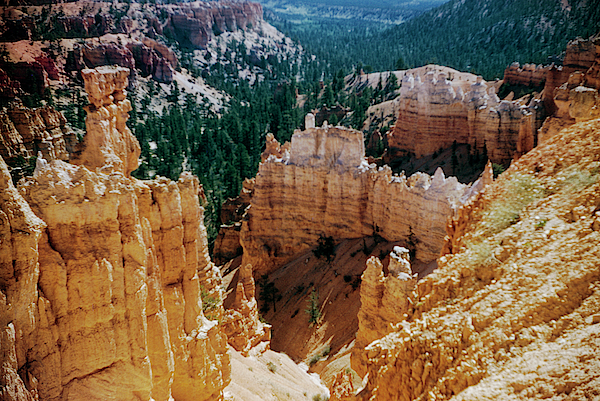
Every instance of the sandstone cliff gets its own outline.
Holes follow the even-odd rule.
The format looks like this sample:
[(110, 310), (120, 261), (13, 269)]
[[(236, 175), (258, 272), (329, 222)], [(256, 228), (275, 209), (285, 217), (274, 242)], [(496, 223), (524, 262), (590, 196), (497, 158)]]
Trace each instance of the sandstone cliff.
[(360, 292), (361, 306), (358, 315), (359, 326), (356, 336), (356, 341), (352, 350), (352, 367), (360, 376), (364, 376), (366, 372), (366, 366), (367, 356), (364, 350), (370, 343), (390, 333), (394, 325), (406, 318), (414, 298), (412, 293), (416, 283), (416, 274), (413, 275), (409, 260), (409, 252), (407, 248), (395, 247), (390, 256), (389, 274), (385, 276), (383, 270), (383, 265), (377, 257), (371, 257), (367, 262), (367, 266), (362, 275), (362, 280)]
[(263, 18), (262, 6), (258, 3), (244, 1), (240, 2), (234, 1), (204, 2), (197, 1), (189, 3), (181, 3), (177, 5), (164, 6), (169, 15), (169, 19), (164, 29), (172, 32), (179, 42), (185, 46), (190, 46), (196, 48), (206, 48), (207, 43), (216, 36), (224, 32), (231, 32), (240, 29), (246, 29), (257, 25)]
[(127, 84), (127, 70), (114, 68), (89, 71), (84, 74), (90, 101), (85, 149), (77, 165), (39, 159), (34, 176), (22, 184), (19, 195), (13, 187), (5, 167), (0, 175), (2, 217), (2, 256), (0, 267), (2, 283), (0, 320), (2, 332), (2, 400), (27, 399), (93, 399), (220, 400), (229, 379), (229, 359), (226, 346), (226, 337), (216, 319), (222, 319), (223, 311), (220, 301), (213, 305), (209, 321), (204, 313), (203, 295), (221, 300), (220, 272), (210, 262), (199, 200), (200, 187), (196, 177), (184, 173), (176, 183), (163, 178), (150, 181), (140, 181), (127, 177), (135, 165), (136, 141), (125, 127), (128, 103), (122, 90)]
[(404, 75), (400, 95), (397, 99), (399, 112), (394, 128), (387, 135), (389, 157), (393, 158), (407, 154), (413, 154), (418, 158), (431, 154), (442, 148), (449, 148), (454, 142), (468, 144), (475, 150), (481, 153), (485, 150), (490, 160), (497, 163), (508, 164), (512, 159), (520, 156), (535, 146), (537, 137), (536, 132), (542, 123), (543, 107), (540, 98), (528, 99), (526, 103), (516, 101), (500, 100), (495, 92), (496, 88), (488, 84), (480, 76), (475, 83), (468, 83), (460, 79), (452, 79), (444, 72), (429, 71), (422, 76)]
[(521, 85), (525, 86), (538, 87), (545, 83), (547, 74), (551, 67), (549, 66), (540, 66), (533, 64), (526, 64), (522, 66), (516, 61), (506, 68), (503, 77), (503, 83), (510, 85)]
[(255, 179), (244, 179), (239, 196), (235, 198), (228, 199), (222, 204), (220, 218), (221, 224), (219, 232), (215, 242), (213, 253), (213, 260), (217, 265), (221, 265), (228, 261), (243, 254), (243, 250), (240, 243), (240, 235), (242, 220), (247, 208), (250, 204), (254, 191), (254, 187)]
[(240, 268), (234, 299), (232, 306), (227, 310), (223, 321), (224, 331), (227, 335), (229, 344), (244, 356), (248, 356), (250, 351), (255, 347), (262, 343), (262, 345), (258, 351), (261, 352), (268, 349), (271, 332), (271, 326), (260, 321), (255, 294), (255, 284), (251, 265), (247, 265)]
[(289, 150), (272, 143), (268, 145), (258, 172), (251, 204), (241, 229), (241, 242), (244, 249), (244, 264), (251, 264), (258, 273), (266, 273), (282, 265), (294, 255), (315, 245), (320, 236), (341, 239), (378, 235), (389, 241), (406, 241), (410, 237), (416, 250), (416, 257), (424, 262), (436, 259), (442, 247), (446, 220), (459, 205), (467, 187), (453, 178), (445, 178), (441, 169), (432, 177), (426, 174), (418, 173), (408, 178), (394, 175), (387, 166), (378, 169), (375, 165), (368, 165), (364, 157), (364, 145), (362, 132), (340, 127), (323, 127), (294, 132)]
[(30, 109), (23, 107), (10, 109), (6, 111), (0, 111), (0, 155), (6, 162), (12, 162), (19, 156), (26, 157), (37, 156), (39, 151), (46, 160), (68, 160), (69, 152), (76, 144), (75, 134), (67, 128), (65, 117), (51, 106), (46, 106), (35, 109)]
[(591, 120), (568, 128), (519, 159), (454, 221), (448, 237), (450, 253), (439, 259), (437, 270), (417, 283), (415, 300), (405, 318), (389, 334), (366, 347), (369, 381), (357, 400), (477, 400), (580, 399), (595, 398), (600, 382), (598, 371), (600, 342), (600, 256), (598, 252), (600, 235), (600, 120)]
[(578, 39), (569, 43), (567, 47), (564, 66), (552, 69), (548, 72), (546, 84), (544, 90), (544, 102), (552, 113), (545, 121), (539, 132), (539, 143), (544, 142), (564, 128), (578, 122), (599, 117), (600, 100), (598, 93), (600, 86), (600, 37), (595, 37), (588, 40)]

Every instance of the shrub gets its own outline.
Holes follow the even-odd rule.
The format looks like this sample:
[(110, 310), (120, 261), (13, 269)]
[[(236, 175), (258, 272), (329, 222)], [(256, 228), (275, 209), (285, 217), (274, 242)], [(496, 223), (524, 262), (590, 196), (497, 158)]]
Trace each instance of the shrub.
[(492, 163), (493, 177), (496, 178), (506, 170), (506, 169), (503, 165), (495, 163)]
[(266, 313), (270, 310), (270, 304), (272, 304), (275, 312), (276, 312), (276, 302), (281, 299), (281, 295), (279, 294), (279, 290), (276, 288), (274, 283), (269, 281), (267, 274), (261, 276), (259, 283), (260, 290), (259, 294), (259, 298), (263, 303), (261, 308), (261, 312)]
[(313, 251), (314, 255), (319, 258), (325, 256), (328, 263), (334, 260), (335, 254), (335, 244), (332, 236), (327, 237), (320, 236), (318, 242), (317, 247)]
[(277, 366), (272, 362), (268, 362), (267, 365), (268, 370), (273, 373), (275, 373), (277, 369)]
[(202, 306), (205, 317), (210, 320), (214, 320), (218, 318), (218, 314), (219, 300), (211, 295), (203, 286), (200, 287), (201, 293)]

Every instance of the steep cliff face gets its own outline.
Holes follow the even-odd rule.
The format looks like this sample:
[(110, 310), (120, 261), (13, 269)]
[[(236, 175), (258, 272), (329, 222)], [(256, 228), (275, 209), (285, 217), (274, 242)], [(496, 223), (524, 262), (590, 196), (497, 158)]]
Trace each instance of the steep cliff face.
[(0, 111), (0, 154), (6, 162), (11, 162), (19, 155), (25, 157), (36, 156), (39, 151), (46, 160), (67, 160), (69, 156), (68, 149), (72, 149), (75, 143), (75, 134), (66, 127), (66, 121), (63, 115), (50, 106), (46, 106), (35, 109), (29, 109), (24, 107), (11, 109), (7, 111)]
[(449, 76), (444, 72), (436, 74), (435, 71), (430, 71), (421, 76), (404, 75), (400, 96), (397, 100), (399, 112), (395, 125), (388, 135), (387, 140), (391, 157), (396, 157), (409, 153), (414, 154), (417, 158), (434, 153), (437, 149), (450, 147), (454, 142), (468, 144), (475, 150), (481, 152), (485, 149), (490, 160), (497, 163), (508, 164), (512, 159), (525, 153), (536, 145), (536, 131), (542, 123), (542, 102), (538, 99), (532, 99), (524, 104), (517, 101), (500, 100), (495, 93), (495, 88), (478, 77), (475, 83), (466, 82), (460, 79), (449, 80)]
[(460, 198), (465, 194), (466, 186), (458, 183), (454, 177), (446, 179), (440, 169), (433, 177), (419, 172), (409, 178), (393, 175), (388, 167), (378, 168), (374, 165), (368, 165), (364, 157), (363, 136), (361, 132), (340, 127), (323, 127), (294, 132), (289, 150), (274, 144), (268, 145), (258, 172), (251, 204), (241, 230), (241, 242), (244, 249), (244, 264), (249, 263), (260, 273), (268, 272), (290, 260), (292, 256), (315, 245), (320, 236), (344, 239), (378, 235), (389, 241), (412, 240), (416, 250), (416, 257), (423, 261), (431, 261), (437, 257), (443, 243), (445, 220), (460, 203)]
[[(210, 321), (203, 313), (202, 294), (221, 300), (220, 272), (210, 262), (199, 200), (200, 187), (196, 177), (184, 173), (176, 183), (163, 178), (151, 181), (140, 181), (127, 177), (135, 165), (135, 141), (123, 127), (127, 118), (127, 101), (122, 90), (127, 84), (127, 70), (114, 68), (89, 71), (84, 74), (90, 101), (85, 149), (78, 165), (40, 159), (33, 178), (22, 184), (20, 191), (27, 203), (17, 194), (3, 169), (3, 220), (2, 241), (13, 245), (2, 248), (2, 334), (2, 351), (7, 357), (2, 366), (2, 379), (8, 386), (3, 399), (12, 400), (38, 396), (42, 399), (95, 399), (218, 400), (223, 398), (222, 391), (229, 381), (229, 361), (226, 348), (226, 337), (217, 321), (224, 314), (221, 303), (214, 304)], [(98, 158), (90, 156), (94, 152), (101, 153)]]
[(247, 208), (250, 204), (254, 189), (255, 180), (254, 179), (245, 179), (242, 185), (242, 188), (238, 197), (229, 199), (224, 202), (221, 208), (220, 220), (222, 224), (215, 242), (213, 253), (213, 260), (217, 265), (221, 265), (228, 261), (243, 254), (243, 250), (240, 243), (240, 235), (242, 220)]
[(255, 26), (263, 19), (262, 7), (259, 3), (245, 2), (222, 1), (213, 3), (201, 2), (184, 3), (174, 6), (166, 6), (165, 8), (170, 15), (165, 30), (171, 30), (181, 44), (197, 48), (205, 48), (209, 41), (221, 33), (230, 32)]
[(547, 74), (551, 67), (549, 66), (543, 66), (532, 64), (526, 64), (522, 66), (516, 62), (506, 68), (504, 73), (503, 80), (505, 84), (512, 85), (520, 85), (538, 87), (545, 83)]
[(597, 367), (600, 363), (600, 278), (598, 244), (600, 239), (600, 119), (577, 124), (563, 131), (518, 160), (453, 222), (449, 235), (451, 253), (439, 259), (437, 270), (416, 284), (415, 300), (405, 318), (389, 334), (366, 347), (369, 377), (366, 387), (356, 398), (362, 400), (479, 400), (506, 399), (523, 400), (544, 398), (567, 399), (588, 399), (596, 396), (600, 380)]
[[(596, 36), (587, 40), (579, 39), (572, 41), (567, 45), (564, 65), (559, 67), (553, 67), (548, 71), (543, 96), (543, 100), (550, 115), (539, 130), (539, 143), (544, 142), (564, 128), (574, 124), (577, 117), (579, 122), (584, 118), (590, 119), (595, 117), (593, 106), (600, 103), (594, 99), (595, 95), (585, 88), (600, 89), (600, 39)], [(587, 92), (584, 97), (579, 95), (583, 92)]]
[(416, 274), (413, 275), (409, 260), (409, 253), (408, 249), (396, 246), (390, 256), (389, 273), (386, 277), (383, 271), (383, 265), (377, 257), (372, 257), (368, 260), (366, 269), (362, 275), (362, 280), (360, 292), (361, 306), (358, 314), (359, 328), (356, 335), (356, 341), (352, 351), (352, 367), (360, 376), (364, 376), (366, 372), (366, 365), (367, 357), (365, 349), (371, 342), (383, 337), (393, 331), (393, 325), (398, 323), (406, 317), (414, 297), (412, 293), (416, 283)]
[(255, 284), (251, 265), (247, 265), (240, 268), (239, 273), (239, 277), (235, 292), (235, 297), (231, 308), (227, 309), (223, 323), (224, 327), (224, 331), (227, 335), (229, 344), (243, 355), (248, 356), (250, 351), (255, 347), (262, 343), (259, 351), (268, 350), (271, 332), (271, 326), (260, 321), (255, 294)]

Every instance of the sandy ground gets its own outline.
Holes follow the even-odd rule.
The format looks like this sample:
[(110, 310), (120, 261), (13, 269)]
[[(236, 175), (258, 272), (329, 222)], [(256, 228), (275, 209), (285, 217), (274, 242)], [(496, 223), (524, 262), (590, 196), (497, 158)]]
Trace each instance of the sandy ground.
[(258, 356), (245, 357), (230, 347), (229, 353), (231, 360), (231, 383), (225, 388), (225, 398), (229, 401), (260, 401), (283, 400), (312, 400), (314, 396), (320, 395), (324, 398), (329, 395), (327, 388), (323, 386), (317, 374), (307, 374), (307, 367), (295, 364), (285, 353), (279, 353), (269, 350)]

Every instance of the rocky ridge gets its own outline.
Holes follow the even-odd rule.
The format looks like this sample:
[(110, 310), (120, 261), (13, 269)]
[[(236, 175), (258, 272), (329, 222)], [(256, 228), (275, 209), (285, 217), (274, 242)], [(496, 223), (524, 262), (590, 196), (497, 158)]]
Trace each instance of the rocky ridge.
[(540, 98), (524, 99), (518, 101), (500, 100), (496, 94), (496, 86), (488, 84), (480, 77), (473, 83), (464, 82), (461, 77), (454, 79), (446, 73), (431, 70), (422, 75), (404, 75), (399, 97), (395, 100), (398, 104), (398, 114), (394, 128), (387, 135), (389, 158), (396, 158), (406, 154), (412, 154), (419, 158), (451, 146), (454, 142), (469, 144), (473, 150), (481, 153), (486, 152), (492, 162), (506, 164), (533, 148), (536, 144), (537, 132), (543, 121), (543, 106)]
[[(40, 158), (33, 178), (22, 182), (17, 192), (2, 161), (2, 244), (1, 273), (2, 281), (2, 375), (2, 399), (170, 399), (222, 400), (223, 389), (229, 381), (229, 363), (226, 337), (216, 320), (208, 320), (203, 312), (202, 293), (221, 301), (220, 274), (209, 258), (199, 196), (201, 189), (196, 178), (184, 173), (176, 183), (163, 178), (150, 181), (140, 181), (127, 177), (134, 165), (135, 139), (123, 127), (127, 117), (127, 102), (122, 91), (127, 84), (126, 71), (116, 68), (91, 71), (84, 74), (92, 105), (88, 111), (87, 151), (100, 151), (100, 159), (89, 158), (85, 150), (78, 166), (57, 160), (48, 162)], [(211, 319), (220, 319), (223, 315), (222, 303), (216, 303)], [(98, 142), (101, 133), (110, 136)]]
[(600, 87), (600, 38), (596, 36), (587, 40), (579, 39), (570, 42), (567, 47), (564, 66), (551, 68), (548, 72), (545, 86), (543, 99), (551, 115), (546, 120), (539, 131), (539, 143), (544, 142), (564, 128), (584, 120), (598, 117), (598, 109), (600, 105), (598, 94)]
[(76, 142), (75, 134), (67, 127), (65, 117), (51, 106), (47, 106), (35, 109), (30, 109), (23, 107), (0, 111), (0, 156), (7, 162), (13, 162), (19, 155), (25, 158), (37, 155), (39, 151), (46, 160), (68, 160), (69, 152), (73, 152)]
[(518, 160), (479, 196), (464, 206), (449, 225), (446, 252), (450, 252), (438, 260), (438, 269), (417, 283), (406, 317), (391, 327), (391, 333), (366, 346), (368, 382), (355, 400), (435, 400), (496, 399), (516, 400), (545, 398), (566, 399), (589, 399), (597, 396), (599, 358), (600, 308), (598, 244), (600, 232), (600, 120), (590, 120), (565, 129)]
[(320, 237), (332, 237), (337, 240), (377, 235), (389, 241), (412, 241), (418, 259), (428, 262), (436, 259), (442, 247), (446, 220), (468, 195), (467, 187), (451, 177), (446, 179), (440, 168), (433, 177), (419, 172), (410, 177), (394, 175), (389, 167), (378, 168), (374, 165), (368, 165), (364, 156), (364, 145), (362, 132), (340, 127), (325, 126), (316, 129), (309, 113), (305, 131), (295, 131), (290, 145), (280, 146), (273, 138), (269, 141), (257, 174), (253, 197), (241, 230), (241, 243), (244, 250), (244, 264), (251, 263), (257, 274), (267, 273), (289, 261), (292, 256), (315, 245)]

